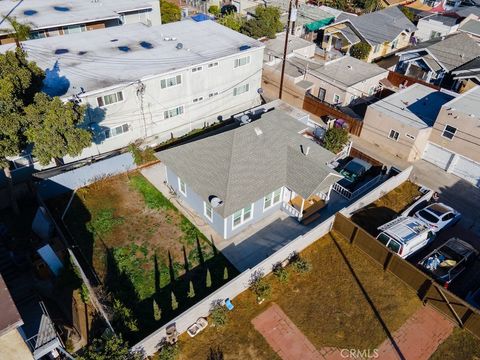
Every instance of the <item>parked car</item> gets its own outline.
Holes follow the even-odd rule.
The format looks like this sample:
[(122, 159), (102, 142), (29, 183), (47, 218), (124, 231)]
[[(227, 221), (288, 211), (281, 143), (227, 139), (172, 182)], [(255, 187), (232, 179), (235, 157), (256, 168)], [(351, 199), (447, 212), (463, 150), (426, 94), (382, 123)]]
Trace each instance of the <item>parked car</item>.
[(470, 291), (467, 295), (465, 300), (473, 306), (480, 309), (480, 288), (475, 291)]
[(419, 267), (431, 276), (446, 288), (450, 285), (452, 281), (462, 273), (468, 266), (470, 262), (478, 256), (478, 251), (468, 243), (458, 238), (451, 238), (444, 244), (433, 251), (418, 263)]
[(377, 228), (381, 231), (377, 238), (378, 240), (388, 248), (399, 255), (400, 257), (405, 258), (417, 251), (431, 242), (436, 237), (430, 226), (421, 220), (413, 217), (399, 217)]
[(348, 162), (340, 172), (340, 174), (344, 176), (348, 181), (352, 182), (356, 181), (365, 175), (365, 174), (372, 166), (371, 164), (363, 160), (356, 158), (354, 158)]
[(416, 212), (414, 216), (422, 220), (427, 223), (432, 227), (434, 232), (437, 232), (449, 226), (452, 226), (459, 222), (461, 218), (461, 213), (450, 207), (442, 203), (435, 203), (428, 206), (423, 209)]

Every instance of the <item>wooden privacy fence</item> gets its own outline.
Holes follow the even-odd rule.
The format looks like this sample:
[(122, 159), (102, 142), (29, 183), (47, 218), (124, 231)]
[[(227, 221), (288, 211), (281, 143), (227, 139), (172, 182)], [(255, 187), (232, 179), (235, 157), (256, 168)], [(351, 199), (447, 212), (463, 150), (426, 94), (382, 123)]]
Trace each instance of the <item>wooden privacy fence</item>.
[(338, 119), (343, 119), (348, 125), (348, 129), (350, 133), (360, 137), (361, 129), (362, 131), (363, 121), (360, 119), (356, 119), (347, 114), (343, 112), (335, 106), (327, 103), (321, 100), (310, 93), (306, 93), (303, 104), (303, 109), (315, 115), (320, 117), (328, 115)]
[(337, 232), (347, 239), (350, 243), (364, 252), (386, 271), (392, 273), (413, 289), (424, 303), (428, 302), (431, 306), (445, 315), (455, 322), (461, 327), (466, 329), (476, 336), (480, 338), (480, 311), (438, 284), (430, 277), (421, 271), (414, 265), (396, 255), (367, 232), (341, 213), (337, 213), (335, 219), (333, 226), (333, 230)]

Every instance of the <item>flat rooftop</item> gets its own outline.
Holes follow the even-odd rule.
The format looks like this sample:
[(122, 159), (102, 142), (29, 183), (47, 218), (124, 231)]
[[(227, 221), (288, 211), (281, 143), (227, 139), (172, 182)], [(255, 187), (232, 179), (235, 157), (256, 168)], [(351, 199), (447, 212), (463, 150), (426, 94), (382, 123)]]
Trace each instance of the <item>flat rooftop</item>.
[[(248, 52), (250, 48), (263, 48), (264, 44), (209, 20), (200, 22), (187, 20), (163, 25), (149, 27), (143, 24), (135, 24), (107, 28), (93, 31), (22, 42), (23, 48), (27, 51), (29, 60), (35, 61), (46, 73), (45, 86), (44, 91), (53, 96), (70, 96), (84, 91), (89, 92), (113, 86), (128, 84), (146, 78), (160, 75), (242, 52), (240, 46), (246, 48), (243, 52)], [(14, 44), (0, 46), (0, 53), (15, 49)]]
[(420, 84), (415, 84), (395, 94), (389, 96), (371, 105), (371, 107), (383, 113), (387, 116), (396, 119), (409, 126), (420, 128), (431, 127), (435, 122), (438, 114), (442, 106), (454, 99), (454, 96), (425, 86)]
[(2, 20), (0, 24), (0, 29), (12, 30), (10, 23), (3, 18), (6, 16), (15, 17), (20, 23), (29, 23), (32, 29), (38, 29), (89, 22), (100, 20), (120, 18), (120, 13), (137, 10), (152, 9), (152, 5), (148, 1), (128, 0), (100, 0), (96, 1), (88, 0), (26, 0), (20, 1), (4, 0), (0, 2), (0, 13), (2, 16)]
[(480, 86), (476, 86), (470, 90), (458, 96), (443, 106), (447, 107), (451, 107), (458, 111), (476, 118), (478, 121), (480, 118), (480, 107), (479, 103), (480, 95)]
[[(286, 34), (284, 33), (278, 35), (275, 39), (270, 39), (265, 42), (265, 55), (267, 55), (270, 51), (273, 55), (283, 57), (284, 48), (285, 42), (285, 38)], [(287, 51), (287, 55), (295, 51), (313, 46), (315, 47), (315, 44), (311, 42), (295, 36), (290, 36), (288, 42)]]

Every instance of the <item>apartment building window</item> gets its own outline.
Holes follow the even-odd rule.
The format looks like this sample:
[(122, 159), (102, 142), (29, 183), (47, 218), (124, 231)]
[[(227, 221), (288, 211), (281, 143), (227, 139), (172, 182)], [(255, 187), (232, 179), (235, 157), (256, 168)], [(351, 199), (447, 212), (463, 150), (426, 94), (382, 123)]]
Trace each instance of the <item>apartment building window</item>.
[(264, 211), (279, 203), (281, 199), (281, 191), (282, 189), (280, 188), (269, 194), (264, 197)]
[(198, 72), (203, 70), (203, 67), (201, 66), (196, 67), (192, 68), (192, 73)]
[(212, 207), (210, 203), (204, 202), (204, 214), (207, 219), (211, 221), (213, 220), (213, 211)]
[(63, 30), (64, 34), (69, 34), (78, 33), (86, 31), (86, 26), (84, 25), (71, 25), (69, 26), (63, 27)]
[(237, 96), (244, 93), (249, 91), (249, 84), (245, 84), (238, 87), (235, 87), (233, 90), (233, 95), (236, 96)]
[(248, 221), (252, 218), (253, 206), (253, 204), (250, 205), (238, 211), (233, 214), (232, 223), (232, 228), (234, 229)]
[(125, 133), (129, 131), (129, 126), (128, 124), (124, 124), (119, 126), (111, 128), (110, 128), (104, 131), (105, 137), (106, 139), (114, 137)]
[(205, 99), (202, 97), (197, 97), (199, 98), (194, 98), (193, 101), (193, 103), (195, 103), (203, 101)]
[(442, 133), (442, 137), (444, 137), (450, 140), (452, 140), (453, 139), (455, 135), (457, 130), (455, 127), (448, 125), (446, 125)]
[(120, 102), (124, 100), (123, 93), (120, 91), (115, 93), (106, 95), (99, 97), (97, 97), (97, 102), (99, 107), (107, 106), (108, 105), (115, 103)]
[(398, 141), (399, 136), (399, 132), (395, 131), (396, 130), (391, 129), (388, 137), (393, 140)]
[(408, 133), (406, 133), (405, 136), (410, 139), (413, 140), (415, 140), (415, 136), (412, 135)]
[(218, 95), (218, 92), (213, 92), (209, 94), (209, 98), (211, 98)]
[(161, 80), (161, 88), (163, 89), (179, 85), (182, 83), (182, 77), (181, 75), (177, 75), (172, 77), (164, 79)]
[(208, 66), (208, 68), (213, 68), (218, 66), (220, 64), (217, 62), (212, 62), (214, 63), (209, 63)]
[(237, 68), (249, 64), (250, 60), (250, 56), (248, 56), (244, 57), (235, 59), (234, 68)]
[(181, 194), (182, 194), (186, 197), (187, 196), (186, 185), (184, 181), (180, 178), (178, 178), (178, 187)]
[(184, 113), (184, 106), (182, 105), (177, 107), (164, 111), (164, 118), (167, 119), (178, 116)]
[(38, 30), (40, 31), (34, 31), (30, 33), (29, 38), (30, 39), (37, 39), (46, 38), (48, 36), (46, 31), (42, 30)]

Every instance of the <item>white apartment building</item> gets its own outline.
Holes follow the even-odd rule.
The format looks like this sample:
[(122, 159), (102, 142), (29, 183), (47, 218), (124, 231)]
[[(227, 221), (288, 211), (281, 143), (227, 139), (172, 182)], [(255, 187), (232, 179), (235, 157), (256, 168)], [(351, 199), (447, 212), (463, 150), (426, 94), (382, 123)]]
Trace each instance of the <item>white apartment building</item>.
[[(94, 143), (77, 158), (64, 158), (65, 162), (81, 159), (124, 147), (137, 140), (147, 140), (151, 143), (159, 143), (173, 136), (179, 136), (191, 130), (227, 118), (234, 114), (259, 104), (264, 44), (209, 20), (200, 22), (186, 20), (159, 26), (149, 27), (142, 24), (135, 24), (64, 36), (29, 41), (22, 43), (29, 59), (34, 61), (47, 72), (43, 90), (51, 96), (59, 96), (66, 101), (74, 99), (88, 106), (85, 123), (94, 135)], [(12, 45), (0, 46), (1, 52), (14, 49)]]

